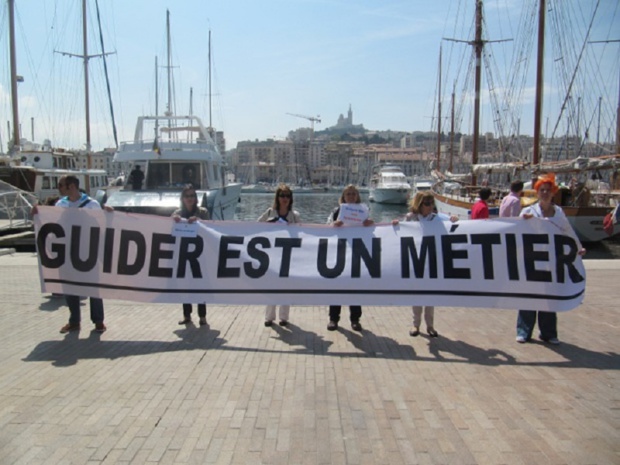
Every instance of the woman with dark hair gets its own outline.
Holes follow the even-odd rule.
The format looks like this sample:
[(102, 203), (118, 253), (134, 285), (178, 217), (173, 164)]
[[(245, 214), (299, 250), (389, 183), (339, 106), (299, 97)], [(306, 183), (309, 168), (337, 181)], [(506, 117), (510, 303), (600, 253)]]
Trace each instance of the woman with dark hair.
[[(276, 190), (273, 205), (264, 212), (258, 219), (259, 222), (266, 222), (286, 224), (300, 223), (300, 216), (298, 212), (293, 209), (293, 193), (290, 188), (284, 184), (280, 184)], [(265, 327), (271, 327), (275, 319), (276, 313), (276, 305), (267, 305), (265, 313)], [(290, 305), (280, 305), (279, 309), (280, 325), (285, 326), (288, 324)]]
[[(339, 217), (341, 205), (346, 204), (361, 204), (361, 197), (358, 188), (354, 185), (350, 184), (345, 187), (339, 199), (339, 206), (334, 209), (328, 218), (328, 224), (336, 227), (340, 227), (345, 224)], [(362, 326), (360, 322), (362, 314), (362, 307), (359, 305), (349, 305), (351, 327), (355, 331), (362, 331)], [(328, 331), (333, 331), (337, 330), (341, 312), (341, 305), (330, 305), (329, 310), (329, 316), (330, 320), (327, 327)], [(363, 226), (370, 226), (374, 224), (373, 219), (367, 218), (362, 223)]]
[[(538, 199), (537, 203), (523, 209), (520, 214), (521, 218), (529, 219), (533, 217), (546, 218), (553, 223), (560, 229), (574, 237), (579, 245), (578, 255), (583, 256), (586, 252), (576, 237), (573, 229), (561, 208), (553, 203), (553, 198), (559, 189), (555, 181), (555, 173), (548, 173), (538, 177), (534, 185)], [(540, 333), (539, 338), (544, 342), (554, 345), (560, 344), (557, 332), (557, 314), (553, 312), (530, 310), (519, 310), (517, 322), (517, 333), (516, 342), (525, 343), (530, 341), (537, 319)]]
[[(172, 217), (175, 222), (181, 222), (184, 218), (188, 223), (192, 223), (198, 220), (210, 220), (209, 213), (207, 209), (199, 206), (197, 195), (195, 189), (192, 185), (186, 185), (182, 191), (180, 201), (180, 208), (173, 212)], [(179, 321), (179, 325), (192, 324), (192, 304), (187, 303), (183, 305), (183, 319)], [(206, 315), (206, 303), (198, 304), (199, 324), (202, 326), (207, 324)]]
[[(435, 202), (433, 192), (428, 191), (417, 192), (415, 196), (411, 199), (409, 206), (409, 211), (405, 217), (405, 221), (431, 221), (436, 219), (441, 220), (435, 210)], [(413, 316), (413, 327), (409, 332), (410, 336), (415, 337), (419, 335), (422, 316), (424, 312), (424, 318), (427, 328), (427, 332), (430, 337), (438, 337), (438, 333), (434, 327), (434, 306), (412, 306)], [(454, 215), (450, 217), (450, 221), (454, 222), (459, 219)], [(393, 226), (399, 224), (398, 219), (392, 221)]]

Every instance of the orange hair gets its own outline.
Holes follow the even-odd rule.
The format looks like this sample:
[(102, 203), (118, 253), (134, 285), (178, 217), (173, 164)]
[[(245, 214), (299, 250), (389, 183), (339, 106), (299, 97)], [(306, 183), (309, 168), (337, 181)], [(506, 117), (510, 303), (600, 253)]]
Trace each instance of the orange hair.
[(547, 174), (540, 175), (534, 185), (534, 190), (538, 192), (541, 186), (545, 184), (550, 184), (552, 193), (555, 194), (559, 189), (555, 181), (555, 173), (545, 173)]

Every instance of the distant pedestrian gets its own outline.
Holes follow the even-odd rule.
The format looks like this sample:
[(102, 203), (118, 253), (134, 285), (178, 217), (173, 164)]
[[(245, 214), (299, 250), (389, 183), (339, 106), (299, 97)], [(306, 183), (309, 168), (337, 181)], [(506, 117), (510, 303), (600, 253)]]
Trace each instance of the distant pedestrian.
[[(434, 197), (433, 192), (428, 191), (417, 192), (409, 204), (409, 211), (405, 217), (405, 221), (416, 221), (420, 222), (437, 221), (443, 220), (436, 212)], [(434, 306), (412, 306), (413, 316), (413, 327), (409, 332), (410, 336), (417, 337), (420, 333), (422, 314), (423, 312), (428, 335), (431, 337), (438, 337), (438, 333), (434, 326)], [(453, 222), (458, 221), (458, 216), (452, 215), (449, 219)], [(400, 220), (396, 219), (392, 221), (392, 225), (398, 225)]]
[[(577, 241), (579, 248), (578, 254), (583, 255), (587, 252), (581, 245), (575, 235), (573, 229), (561, 208), (553, 203), (553, 198), (559, 188), (555, 182), (555, 176), (552, 172), (539, 177), (534, 185), (538, 198), (537, 203), (522, 210), (520, 216), (526, 219), (534, 217), (547, 218), (562, 230), (574, 236)], [(559, 344), (557, 328), (557, 314), (553, 312), (530, 310), (519, 310), (517, 322), (517, 332), (516, 341), (520, 343), (528, 342), (531, 338), (537, 318), (540, 332), (539, 338), (543, 341), (553, 345)]]
[[(341, 227), (345, 223), (338, 217), (343, 204), (361, 204), (361, 197), (356, 186), (350, 184), (345, 187), (339, 200), (339, 206), (333, 210), (328, 219), (328, 223), (335, 227)], [(351, 326), (354, 331), (362, 331), (362, 326), (360, 322), (362, 314), (362, 307), (358, 305), (349, 305)], [(341, 312), (341, 305), (331, 305), (329, 308), (329, 316), (330, 320), (327, 328), (330, 332), (337, 330)], [(363, 226), (370, 226), (374, 224), (373, 219), (367, 218), (362, 223)]]
[(128, 181), (132, 186), (132, 190), (141, 190), (145, 176), (141, 169), (140, 165), (135, 165), (134, 169), (130, 173)]
[(499, 214), (500, 217), (518, 217), (521, 210), (521, 197), (523, 192), (524, 184), (522, 180), (516, 180), (511, 183), (510, 189), (510, 193), (503, 198), (500, 205)]
[[(180, 204), (180, 208), (174, 211), (172, 215), (173, 221), (178, 223), (185, 219), (189, 223), (193, 223), (199, 220), (209, 220), (209, 213), (207, 209), (199, 206), (198, 202), (197, 193), (192, 185), (186, 185), (181, 192)], [(188, 303), (183, 303), (183, 319), (179, 321), (179, 325), (186, 325), (192, 323), (192, 304)], [(205, 302), (197, 305), (198, 309), (199, 323), (202, 326), (207, 325), (207, 318), (206, 320), (207, 311)]]
[(479, 200), (473, 205), (471, 213), (471, 219), (489, 219), (489, 210), (487, 202), (491, 196), (491, 190), (486, 187), (479, 190)]
[[(289, 186), (280, 183), (276, 190), (273, 205), (266, 210), (258, 219), (259, 222), (264, 222), (277, 223), (283, 225), (295, 224), (300, 222), (300, 216), (298, 212), (293, 209), (293, 193)], [(267, 305), (265, 312), (265, 319), (264, 326), (271, 327), (276, 316), (276, 305)], [(289, 318), (290, 305), (279, 305), (279, 324), (287, 327)]]

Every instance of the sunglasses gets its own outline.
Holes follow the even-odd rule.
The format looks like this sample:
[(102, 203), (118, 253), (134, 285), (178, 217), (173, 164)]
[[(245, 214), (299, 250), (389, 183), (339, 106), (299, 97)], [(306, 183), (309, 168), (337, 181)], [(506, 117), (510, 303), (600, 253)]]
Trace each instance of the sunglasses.
[(291, 198), (291, 194), (278, 194), (278, 197), (281, 198)]
[(433, 206), (434, 204), (434, 202), (432, 201), (424, 201), (422, 204), (422, 205), (427, 206)]

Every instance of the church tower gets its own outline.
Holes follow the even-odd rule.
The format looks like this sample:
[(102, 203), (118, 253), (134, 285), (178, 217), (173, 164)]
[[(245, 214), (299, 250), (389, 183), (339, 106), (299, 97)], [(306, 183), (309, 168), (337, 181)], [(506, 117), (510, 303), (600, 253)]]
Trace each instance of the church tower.
[(353, 125), (353, 118), (352, 114), (351, 103), (349, 106), (347, 122), (349, 127)]

